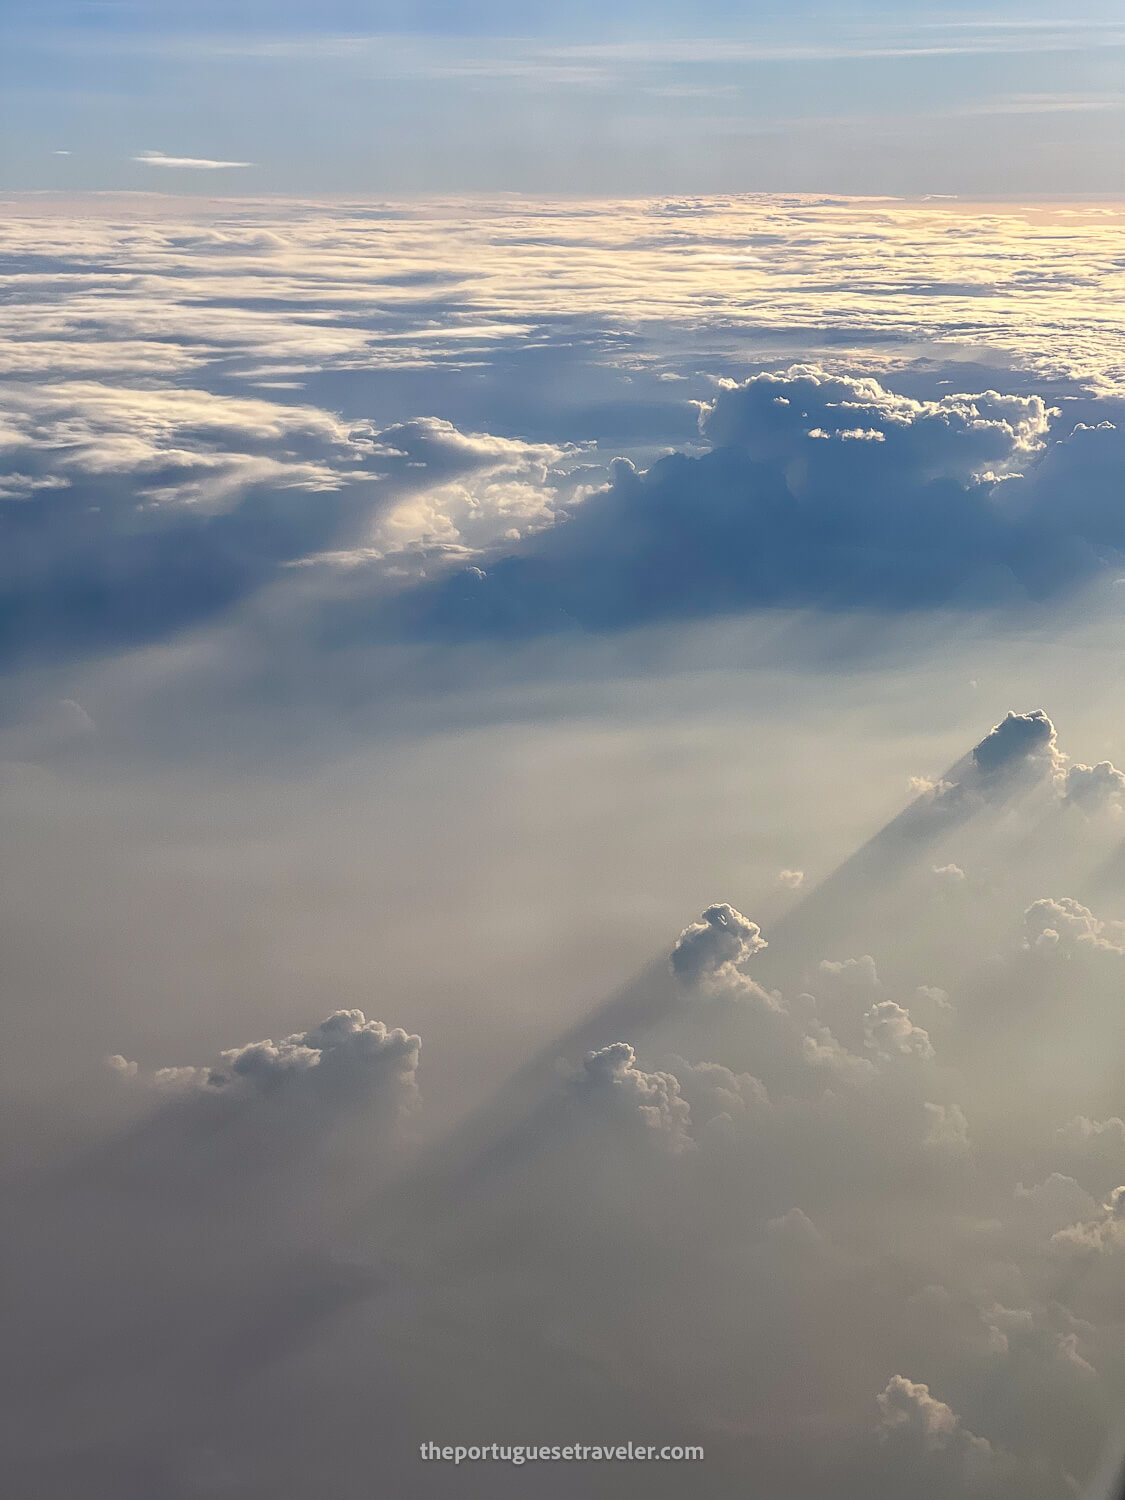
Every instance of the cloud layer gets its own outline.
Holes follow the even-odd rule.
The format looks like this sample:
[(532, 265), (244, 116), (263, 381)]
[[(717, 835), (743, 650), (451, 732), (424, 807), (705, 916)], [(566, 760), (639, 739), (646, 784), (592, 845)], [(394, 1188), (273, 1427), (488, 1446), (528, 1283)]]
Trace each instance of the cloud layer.
[[(617, 626), (772, 605), (977, 605), (1043, 599), (1114, 564), (1123, 543), (1115, 498), (1121, 455), (1117, 365), (1103, 317), (1119, 276), (1114, 213), (1009, 210), (974, 220), (971, 267), (956, 207), (764, 197), (601, 204), (505, 204), (206, 206), (188, 217), (169, 199), (144, 217), (26, 204), (4, 227), (0, 432), (0, 525), (11, 564), (0, 593), (12, 649), (39, 654), (148, 639), (235, 604), (278, 580), (287, 564), (315, 564), (292, 588), (360, 600), (354, 631), (366, 636), (388, 593), (461, 564), (468, 570), (444, 592), (417, 598), (406, 615), (431, 633), (502, 634)], [(957, 352), (964, 383), (934, 365)]]
[[(704, 1445), (692, 1490), (723, 1497), (748, 1466), (788, 1496), (892, 1497), (1063, 1500), (1091, 1474), (1125, 1388), (1118, 1286), (1124, 1246), (1118, 1077), (1105, 1063), (1121, 1041), (1119, 925), (1061, 888), (1121, 839), (1112, 795), (1095, 809), (1071, 801), (1068, 760), (1045, 713), (1011, 714), (914, 807), (911, 824), (834, 895), (835, 926), (809, 894), (769, 934), (729, 903), (711, 904), (639, 981), (628, 1007), (610, 1000), (455, 1132), (425, 1138), (419, 1038), (344, 1009), (286, 1037), (227, 1048), (210, 1064), (153, 1068), (112, 1056), (104, 1086), (134, 1110), (129, 1125), (73, 1161), (29, 1176), (15, 1195), (1, 1247), (17, 1293), (6, 1334), (20, 1371), (6, 1408), (12, 1472), (38, 1495), (266, 1496), (281, 1486), (350, 1495), (376, 1444), (383, 1478), (400, 1492), (452, 1497), (479, 1481), (499, 1495), (526, 1493), (522, 1469), (426, 1469), (416, 1455), (421, 1441), (528, 1443), (609, 1439)], [(581, 1484), (592, 1495), (682, 1494), (682, 1469), (582, 1469)], [(574, 1471), (545, 1465), (534, 1480), (548, 1496), (573, 1493)], [(955, 886), (932, 879), (935, 859), (964, 873)], [(849, 944), (825, 952), (819, 937), (836, 929)]]
[(981, 607), (1039, 602), (1117, 565), (1123, 540), (1115, 513), (1101, 507), (1088, 473), (1089, 446), (1100, 447), (1107, 472), (1121, 461), (1121, 432), (1111, 423), (1078, 427), (1061, 440), (1042, 397), (960, 393), (925, 401), (900, 396), (870, 378), (838, 378), (814, 366), (728, 384), (701, 412), (700, 429), (710, 452), (662, 458), (644, 473), (619, 462), (611, 485), (571, 512), (566, 524), (544, 533), (513, 554), (439, 585), (417, 601), (417, 628), (444, 633), (515, 635), (570, 628), (613, 629), (666, 618), (688, 618), (782, 605), (903, 610), (944, 605)]

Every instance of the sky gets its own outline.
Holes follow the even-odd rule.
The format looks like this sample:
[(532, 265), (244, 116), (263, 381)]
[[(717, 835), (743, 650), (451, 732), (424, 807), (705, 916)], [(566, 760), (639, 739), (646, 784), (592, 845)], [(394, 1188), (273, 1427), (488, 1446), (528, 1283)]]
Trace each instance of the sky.
[(1116, 6), (1088, 2), (1076, 10), (1047, 4), (857, 5), (854, 0), (700, 6), (556, 4), (246, 3), (35, 3), (7, 0), (3, 9), (4, 152), (0, 188), (210, 192), (265, 193), (551, 192), (560, 194), (785, 191), (907, 195), (1110, 194), (1121, 191), (1124, 32)]
[[(1115, 1500), (1125, 1398), (1121, 1303), (1125, 1208), (1121, 985), (1125, 955), (1125, 514), (1121, 20), (1106, 9), (727, 7), (302, 4), (5, 4), (0, 179), (0, 1149), (0, 1443), (15, 1500), (447, 1500), (760, 1494), (767, 1500)], [(529, 1457), (538, 1446), (613, 1449), (613, 1456)], [(499, 1452), (426, 1459), (425, 1443)]]

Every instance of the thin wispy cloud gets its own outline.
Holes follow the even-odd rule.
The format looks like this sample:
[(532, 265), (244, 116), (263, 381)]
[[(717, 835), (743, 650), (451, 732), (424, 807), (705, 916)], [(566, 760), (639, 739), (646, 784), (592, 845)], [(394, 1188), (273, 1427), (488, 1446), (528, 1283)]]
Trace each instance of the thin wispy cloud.
[(158, 151), (144, 151), (131, 159), (145, 165), (168, 168), (211, 171), (215, 170), (251, 167), (253, 163), (246, 161), (232, 161), (202, 158), (178, 157), (170, 156)]

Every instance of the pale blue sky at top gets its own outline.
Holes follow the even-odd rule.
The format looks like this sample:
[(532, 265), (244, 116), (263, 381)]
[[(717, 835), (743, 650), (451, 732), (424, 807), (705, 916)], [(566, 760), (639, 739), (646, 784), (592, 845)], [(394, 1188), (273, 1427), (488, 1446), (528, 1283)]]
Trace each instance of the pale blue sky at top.
[(1054, 5), (860, 5), (848, 0), (684, 7), (665, 4), (475, 4), (285, 0), (281, 3), (30, 3), (12, 0), (3, 7), (0, 189), (163, 190), (215, 193), (414, 193), (506, 190), (577, 194), (773, 190), (911, 195), (929, 193), (1018, 196), (1118, 192), (1125, 174), (1125, 24), (1115, 7), (1093, 2), (1071, 13)]

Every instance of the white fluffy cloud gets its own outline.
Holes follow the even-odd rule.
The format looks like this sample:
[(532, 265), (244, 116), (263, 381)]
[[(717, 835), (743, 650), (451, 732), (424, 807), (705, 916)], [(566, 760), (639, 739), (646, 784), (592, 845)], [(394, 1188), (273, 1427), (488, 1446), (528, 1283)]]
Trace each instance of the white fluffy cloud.
[(1028, 946), (1038, 951), (1071, 955), (1085, 951), (1119, 955), (1125, 953), (1125, 923), (1101, 921), (1086, 907), (1071, 897), (1043, 898), (1033, 903), (1025, 913)]

